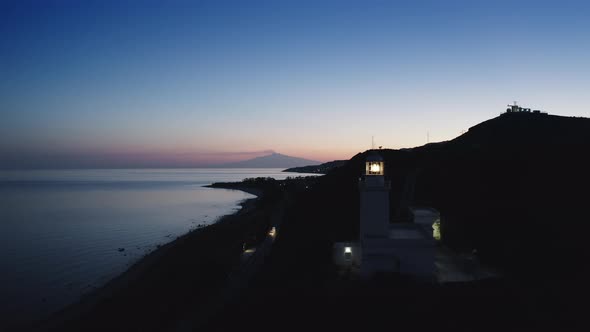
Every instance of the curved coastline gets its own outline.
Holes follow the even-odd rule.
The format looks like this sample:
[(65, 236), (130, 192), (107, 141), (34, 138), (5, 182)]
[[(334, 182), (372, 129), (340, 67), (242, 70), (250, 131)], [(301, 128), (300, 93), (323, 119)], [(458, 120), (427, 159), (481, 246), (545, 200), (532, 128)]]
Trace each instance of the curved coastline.
[(187, 242), (198, 241), (202, 236), (206, 236), (205, 230), (214, 225), (227, 224), (244, 218), (248, 214), (257, 209), (263, 193), (261, 189), (242, 186), (237, 183), (214, 183), (203, 187), (222, 189), (238, 190), (248, 193), (257, 197), (242, 200), (237, 204), (242, 207), (235, 212), (219, 216), (216, 222), (206, 226), (193, 229), (171, 241), (146, 254), (122, 273), (116, 276), (97, 289), (81, 296), (79, 300), (61, 309), (47, 317), (34, 322), (29, 326), (25, 326), (22, 330), (47, 331), (62, 330), (64, 326), (81, 319), (90, 313), (102, 302), (110, 301), (129, 286), (157, 268), (157, 265), (162, 263), (172, 251), (182, 250), (181, 246)]

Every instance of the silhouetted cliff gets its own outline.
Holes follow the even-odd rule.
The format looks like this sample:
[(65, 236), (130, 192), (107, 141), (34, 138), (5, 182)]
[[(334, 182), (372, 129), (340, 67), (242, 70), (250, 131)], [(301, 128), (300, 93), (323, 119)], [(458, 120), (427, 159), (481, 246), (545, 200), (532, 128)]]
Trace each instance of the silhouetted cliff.
[[(379, 150), (386, 162), (386, 176), (392, 181), (391, 209), (393, 222), (407, 220), (407, 205), (427, 205), (440, 210), (443, 220), (443, 239), (449, 246), (468, 250), (477, 249), (483, 259), (514, 272), (541, 272), (547, 274), (577, 273), (580, 267), (579, 260), (588, 255), (589, 251), (585, 244), (589, 228), (587, 202), (590, 189), (590, 119), (527, 113), (504, 114), (476, 125), (464, 134), (450, 141), (430, 144), (412, 149), (392, 150)], [(318, 202), (317, 210), (323, 223), (313, 223), (314, 230), (322, 228), (327, 236), (335, 240), (356, 238), (358, 230), (358, 193), (357, 182), (364, 169), (365, 152), (355, 156), (345, 165), (335, 169), (319, 181), (309, 199), (311, 204)]]
[(408, 221), (407, 206), (426, 205), (439, 209), (443, 219), (443, 240), (449, 246), (470, 251), (477, 248), (481, 260), (505, 270), (504, 279), (466, 283), (436, 284), (419, 284), (404, 277), (374, 280), (370, 282), (350, 282), (340, 278), (332, 262), (332, 242), (357, 239), (359, 226), (359, 201), (358, 180), (364, 170), (366, 152), (358, 154), (345, 164), (289, 193), (292, 206), (288, 207), (271, 254), (242, 299), (212, 322), (208, 327), (220, 331), (237, 327), (260, 312), (266, 312), (259, 329), (290, 328), (294, 330), (305, 329), (311, 321), (317, 328), (343, 330), (374, 329), (389, 324), (408, 330), (471, 331), (573, 330), (584, 323), (585, 307), (578, 304), (584, 301), (588, 274), (585, 265), (589, 250), (585, 245), (588, 226), (586, 203), (590, 186), (589, 161), (585, 154), (590, 150), (590, 120), (530, 113), (503, 115), (472, 127), (467, 133), (453, 140), (410, 149), (379, 151), (384, 158), (386, 176), (391, 182), (391, 204), (392, 222)]

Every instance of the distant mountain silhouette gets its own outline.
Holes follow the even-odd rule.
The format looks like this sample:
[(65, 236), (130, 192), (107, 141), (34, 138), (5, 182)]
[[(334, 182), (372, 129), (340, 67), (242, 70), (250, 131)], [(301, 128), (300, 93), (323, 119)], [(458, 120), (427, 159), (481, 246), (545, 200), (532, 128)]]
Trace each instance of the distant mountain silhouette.
[(257, 157), (252, 159), (231, 163), (223, 164), (218, 167), (231, 168), (287, 168), (303, 166), (315, 164), (319, 164), (321, 162), (306, 159), (289, 156), (278, 153), (273, 153), (266, 156)]

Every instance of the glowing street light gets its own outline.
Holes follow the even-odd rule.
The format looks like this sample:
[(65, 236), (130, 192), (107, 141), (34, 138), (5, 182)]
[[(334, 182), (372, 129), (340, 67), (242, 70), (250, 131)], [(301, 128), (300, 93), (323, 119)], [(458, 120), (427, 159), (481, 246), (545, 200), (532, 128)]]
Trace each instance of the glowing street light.
[(344, 257), (346, 261), (352, 261), (352, 247), (348, 246), (347, 246), (345, 247), (344, 248)]
[(268, 234), (270, 236), (274, 238), (276, 235), (276, 227), (273, 226), (270, 230)]

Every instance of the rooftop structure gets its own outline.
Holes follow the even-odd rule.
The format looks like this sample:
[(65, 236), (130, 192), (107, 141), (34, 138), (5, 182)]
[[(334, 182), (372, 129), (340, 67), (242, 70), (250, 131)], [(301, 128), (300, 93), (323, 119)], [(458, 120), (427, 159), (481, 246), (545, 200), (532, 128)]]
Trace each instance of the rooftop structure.
[(542, 112), (539, 110), (532, 110), (529, 108), (524, 108), (518, 105), (516, 101), (511, 105), (509, 104), (507, 109), (505, 113), (525, 113), (544, 114), (549, 114), (546, 112)]

